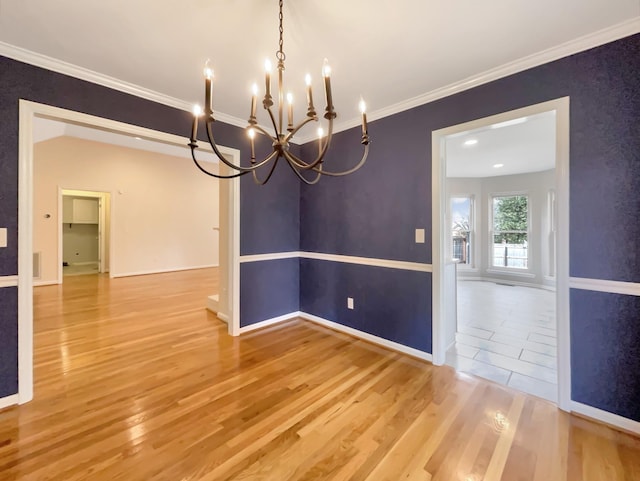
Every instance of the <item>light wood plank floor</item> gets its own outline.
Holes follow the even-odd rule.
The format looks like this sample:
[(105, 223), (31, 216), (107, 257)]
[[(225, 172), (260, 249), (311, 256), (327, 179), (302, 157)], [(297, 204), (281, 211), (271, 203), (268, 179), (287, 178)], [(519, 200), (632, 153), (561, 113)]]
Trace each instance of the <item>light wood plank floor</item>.
[(216, 291), (215, 270), (195, 271), (110, 280), (100, 275), (66, 278), (64, 285), (38, 288), (35, 295), (35, 401), (0, 412), (0, 480), (162, 480), (173, 481), (274, 480), (467, 481), (640, 480), (640, 439), (558, 411), (552, 404), (496, 384), (413, 359), (297, 319), (235, 339), (226, 335), (226, 326), (203, 308), (206, 296)]

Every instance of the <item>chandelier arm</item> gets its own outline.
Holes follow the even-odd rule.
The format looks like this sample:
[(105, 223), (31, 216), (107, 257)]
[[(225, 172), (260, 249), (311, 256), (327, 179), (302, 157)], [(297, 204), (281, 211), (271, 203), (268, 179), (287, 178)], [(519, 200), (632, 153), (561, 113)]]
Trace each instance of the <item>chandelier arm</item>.
[(352, 173), (356, 171), (363, 166), (367, 159), (369, 150), (369, 144), (366, 144), (364, 150), (363, 156), (359, 162), (356, 166), (346, 171), (338, 172), (331, 172), (316, 168), (311, 169), (317, 173), (318, 172), (324, 175), (335, 177), (344, 176)]
[(206, 129), (207, 136), (209, 143), (217, 156), (221, 161), (229, 167), (237, 171), (242, 172), (250, 172), (257, 169), (263, 165), (268, 162), (268, 158), (250, 167), (237, 166), (226, 159), (224, 155), (220, 152), (213, 138), (213, 134), (211, 128), (211, 122), (207, 121), (206, 124)]
[(291, 131), (287, 134), (285, 138), (285, 142), (287, 142), (303, 127), (309, 122), (312, 121), (316, 121), (318, 120), (317, 116), (313, 116), (315, 117), (308, 117)]
[[(303, 182), (308, 185), (313, 185), (317, 183), (320, 179), (322, 175), (320, 172), (316, 171), (316, 176), (313, 180), (309, 180), (305, 178), (297, 168), (291, 162), (287, 162), (287, 163), (292, 170), (299, 179)], [(288, 159), (287, 155), (285, 153), (285, 157)]]
[[(257, 185), (265, 185), (269, 180), (274, 172), (280, 157), (279, 155), (274, 162), (266, 178), (263, 180), (258, 179), (255, 169), (252, 173), (254, 181)], [(268, 157), (272, 158), (274, 153), (275, 154), (278, 152), (274, 152), (273, 154)]]
[(220, 179), (229, 179), (238, 177), (246, 174), (249, 172), (241, 172), (236, 174), (225, 176), (227, 175), (221, 175), (215, 174), (203, 168), (199, 163), (196, 158), (195, 153), (195, 146), (191, 146), (192, 159), (199, 170), (206, 174), (206, 175)]
[(292, 159), (294, 164), (296, 164), (300, 169), (305, 170), (315, 169), (323, 160), (327, 150), (328, 150), (332, 138), (333, 132), (333, 120), (330, 118), (329, 123), (327, 140), (324, 144), (323, 148), (319, 153), (317, 158), (313, 162), (309, 163), (306, 162), (290, 152), (288, 152)]
[(259, 131), (260, 132), (264, 135), (272, 140), (272, 142), (277, 142), (277, 139), (272, 136), (268, 131), (261, 127), (257, 124), (254, 124), (249, 127)]
[[(277, 125), (276, 120), (273, 114), (271, 107), (267, 107), (266, 109), (270, 117), (274, 129), (275, 135), (276, 133), (276, 139), (279, 135), (279, 131)], [(273, 138), (274, 137), (269, 134), (269, 136)]]

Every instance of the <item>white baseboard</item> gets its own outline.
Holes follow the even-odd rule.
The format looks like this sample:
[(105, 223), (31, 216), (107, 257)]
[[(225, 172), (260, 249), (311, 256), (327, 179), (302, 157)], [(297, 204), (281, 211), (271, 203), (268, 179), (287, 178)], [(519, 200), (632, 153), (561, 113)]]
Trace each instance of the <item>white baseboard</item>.
[(640, 434), (640, 422), (635, 421), (591, 406), (581, 403), (575, 401), (571, 401), (571, 411), (586, 417), (615, 427), (631, 433)]
[(221, 312), (216, 312), (216, 316), (222, 321), (228, 324), (229, 324), (229, 316)]
[(348, 327), (338, 323), (310, 314), (304, 312), (300, 312), (299, 317), (338, 331), (342, 332), (369, 342), (379, 345), (383, 347), (427, 361), (432, 362), (432, 354), (391, 341), (362, 331)]
[(62, 284), (56, 280), (40, 280), (38, 281), (34, 280), (33, 282), (33, 286), (35, 287), (53, 285), (57, 285)]
[(207, 302), (206, 307), (209, 311), (216, 313), (218, 312), (219, 308), (219, 296), (217, 295), (212, 295), (207, 298)]
[(548, 285), (523, 282), (519, 281), (515, 281), (508, 279), (502, 279), (490, 277), (474, 276), (465, 276), (459, 275), (458, 278), (459, 281), (476, 281), (491, 282), (501, 284), (508, 284), (516, 286), (534, 288), (542, 289), (547, 290), (554, 292), (556, 291), (555, 286)]
[(219, 264), (214, 264), (210, 265), (205, 265), (185, 267), (176, 267), (172, 268), (151, 270), (131, 272), (119, 273), (115, 273), (111, 272), (110, 275), (111, 278), (127, 277), (135, 276), (156, 274), (174, 272), (184, 271), (191, 270), (196, 270), (210, 268), (219, 267)]
[(0, 398), (0, 409), (3, 409), (10, 406), (17, 405), (19, 402), (19, 396), (18, 394), (14, 394), (6, 397)]
[(301, 316), (301, 313), (298, 311), (293, 312), (276, 317), (246, 326), (240, 328), (239, 333), (241, 334), (252, 331), (258, 329), (266, 327)]

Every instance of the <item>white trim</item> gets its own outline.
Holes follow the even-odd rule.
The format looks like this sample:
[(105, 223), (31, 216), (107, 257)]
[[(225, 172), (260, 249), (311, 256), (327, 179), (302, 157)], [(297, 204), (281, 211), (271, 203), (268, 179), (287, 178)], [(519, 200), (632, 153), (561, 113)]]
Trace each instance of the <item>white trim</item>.
[(571, 411), (586, 417), (615, 427), (636, 434), (640, 434), (640, 422), (635, 421), (591, 406), (575, 401), (571, 401)]
[(446, 167), (443, 142), (446, 136), (522, 117), (554, 110), (556, 111), (556, 187), (558, 218), (556, 263), (557, 267), (556, 304), (558, 351), (558, 406), (565, 411), (570, 410), (571, 394), (570, 336), (569, 287), (569, 139), (569, 97), (558, 99), (445, 128), (432, 132), (432, 226), (433, 291), (432, 298), (433, 353), (434, 364), (439, 365), (444, 363), (446, 350), (444, 335), (444, 326), (446, 298), (443, 267), (446, 263), (446, 241), (447, 229), (443, 228), (449, 208), (445, 193)]
[(569, 262), (570, 180), (569, 176), (570, 166), (570, 100), (568, 96), (557, 100), (556, 117), (556, 207), (557, 214), (556, 245), (556, 301), (557, 335), (558, 389), (558, 404), (559, 408), (566, 411), (570, 410), (571, 394), (571, 368), (570, 305), (569, 272)]
[(607, 293), (619, 294), (636, 296), (640, 296), (640, 283), (604, 280), (570, 277), (569, 282), (570, 288), (577, 289), (595, 291)]
[[(550, 48), (546, 50), (527, 56), (462, 80), (375, 111), (368, 112), (369, 122), (380, 119), (453, 95), (499, 79), (566, 57), (633, 35), (640, 32), (640, 15), (617, 24)], [(334, 134), (360, 125), (360, 118), (353, 118), (334, 124)], [(298, 136), (299, 143), (306, 143), (315, 139), (314, 135)]]
[(33, 284), (34, 287), (41, 287), (43, 286), (58, 285), (62, 283), (55, 280), (51, 280), (49, 281), (43, 280), (39, 281), (34, 281)]
[(344, 263), (397, 269), (424, 272), (432, 272), (432, 264), (410, 262), (376, 258), (361, 257), (322, 253), (314, 252), (294, 251), (286, 252), (240, 256), (240, 263), (258, 262), (265, 261), (292, 258), (301, 258), (321, 260)]
[(220, 320), (228, 324), (229, 322), (229, 316), (224, 313), (220, 312), (217, 312), (216, 315)]
[(0, 410), (11, 406), (16, 405), (19, 403), (19, 397), (18, 393), (13, 395), (8, 396), (1, 398), (0, 399)]
[(524, 282), (515, 281), (508, 279), (502, 279), (489, 277), (475, 276), (471, 276), (467, 277), (458, 275), (457, 281), (462, 282), (490, 282), (500, 284), (510, 284), (516, 286), (531, 288), (541, 289), (550, 291), (555, 292), (556, 290), (555, 286), (546, 285), (544, 284), (536, 284)]
[(212, 311), (210, 312), (217, 313), (219, 310), (219, 295), (217, 294), (213, 294), (215, 295), (208, 296), (206, 306), (207, 310)]
[(355, 329), (343, 325), (305, 312), (300, 312), (299, 317), (331, 329), (339, 331), (360, 339), (373, 343), (394, 351), (427, 361), (432, 362), (432, 355), (426, 352), (392, 341)]
[(484, 271), (490, 274), (496, 274), (501, 275), (518, 277), (525, 278), (530, 278), (532, 279), (536, 277), (534, 273), (526, 272), (526, 269), (523, 269), (524, 272), (517, 270), (520, 268), (507, 268), (503, 269), (493, 268), (488, 268)]
[(220, 265), (218, 264), (213, 264), (209, 265), (190, 266), (184, 267), (178, 267), (162, 269), (155, 269), (142, 271), (119, 273), (110, 273), (110, 278), (116, 278), (137, 276), (155, 274), (174, 272), (203, 269), (217, 267)]
[[(19, 104), (18, 196), (18, 364), (19, 404), (33, 400), (33, 203), (33, 119), (37, 116), (130, 135), (182, 146), (188, 141), (183, 137), (77, 112), (20, 99)], [(239, 324), (239, 218), (239, 181), (236, 177), (230, 183), (233, 195), (229, 207), (233, 211), (230, 216), (231, 229), (234, 238), (227, 254), (233, 267), (230, 281), (231, 289), (234, 300), (231, 316), (230, 331)], [(222, 153), (232, 156), (234, 162), (239, 162), (240, 150), (219, 146)]]
[[(490, 82), (614, 41), (640, 32), (640, 15), (636, 17), (545, 50), (502, 65), (479, 74), (369, 113), (370, 121), (381, 119)], [(188, 102), (63, 61), (0, 41), (0, 55), (22, 62), (83, 80), (178, 109), (185, 111), (191, 111), (193, 105)], [(216, 112), (216, 120), (245, 129), (247, 124), (245, 120), (226, 114)], [(360, 118), (354, 117), (334, 125), (334, 134), (360, 125)], [(303, 144), (315, 139), (314, 134), (299, 135), (294, 143)]]
[(397, 269), (424, 272), (432, 272), (432, 264), (410, 262), (384, 259), (330, 254), (310, 252), (301, 252), (299, 257), (304, 258), (322, 260), (362, 265)]
[[(93, 83), (99, 85), (181, 110), (191, 112), (193, 105), (180, 99), (173, 97), (91, 70), (41, 54), (5, 43), (0, 41), (0, 55), (22, 62)], [(243, 128), (247, 125), (246, 121), (230, 115), (216, 112), (216, 120)]]
[(300, 312), (296, 311), (259, 322), (248, 325), (240, 328), (240, 334), (242, 334), (273, 325), (282, 322), (293, 319), (293, 318), (300, 317)]
[(18, 276), (0, 276), (0, 288), (11, 287), (17, 287), (18, 285)]
[(266, 261), (284, 259), (293, 258), (297, 258), (301, 256), (301, 252), (297, 251), (291, 251), (289, 252), (271, 253), (267, 254), (245, 255), (240, 256), (239, 261), (241, 263), (245, 263)]

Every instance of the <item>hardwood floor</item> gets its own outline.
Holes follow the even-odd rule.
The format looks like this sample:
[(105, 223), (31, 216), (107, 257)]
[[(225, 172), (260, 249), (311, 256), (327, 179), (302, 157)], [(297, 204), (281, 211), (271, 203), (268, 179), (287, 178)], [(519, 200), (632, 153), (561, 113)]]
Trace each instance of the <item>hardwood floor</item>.
[(486, 381), (404, 356), (298, 319), (237, 338), (228, 337), (225, 325), (204, 309), (206, 296), (216, 291), (215, 270), (202, 270), (110, 280), (100, 275), (65, 278), (65, 284), (35, 289), (35, 401), (0, 412), (0, 480), (162, 480), (173, 481), (274, 480), (465, 481), (640, 480), (640, 439), (558, 411), (552, 404)]

